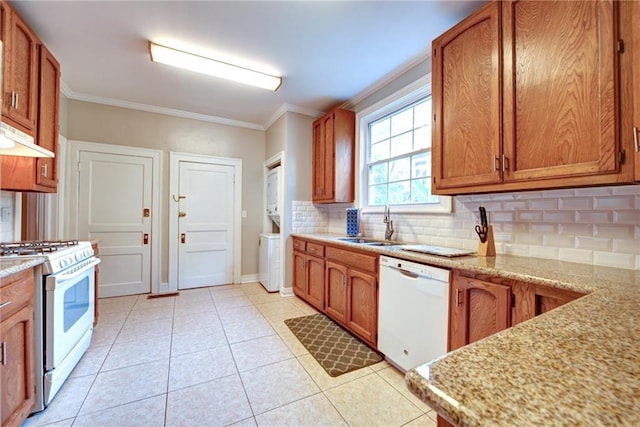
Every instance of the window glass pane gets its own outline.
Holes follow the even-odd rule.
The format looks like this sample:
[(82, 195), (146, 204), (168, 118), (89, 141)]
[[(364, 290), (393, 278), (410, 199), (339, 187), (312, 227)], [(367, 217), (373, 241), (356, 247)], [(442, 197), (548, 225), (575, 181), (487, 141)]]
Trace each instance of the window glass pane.
[(369, 184), (372, 185), (388, 182), (388, 174), (387, 176), (388, 168), (388, 163), (384, 163), (370, 166), (369, 171)]
[(431, 124), (431, 98), (418, 104), (414, 108), (414, 127), (419, 127)]
[(412, 145), (413, 145), (412, 141), (413, 137), (412, 132), (407, 132), (391, 139), (391, 157), (409, 153), (413, 150)]
[(390, 134), (390, 119), (386, 117), (386, 119), (376, 122), (370, 126), (370, 138), (372, 143), (375, 143), (385, 139), (389, 138)]
[(426, 149), (431, 147), (431, 126), (422, 127), (414, 130), (414, 150)]
[(405, 180), (410, 178), (410, 158), (403, 158), (389, 162), (389, 182)]
[(431, 166), (430, 161), (430, 156), (426, 153), (416, 155), (412, 156), (412, 178), (417, 178), (426, 177), (430, 175)]
[(418, 179), (416, 180), (412, 180), (411, 203), (428, 203), (431, 197), (430, 179)]
[(411, 199), (410, 194), (410, 181), (403, 181), (389, 184), (389, 204), (405, 204), (409, 203)]
[(369, 156), (366, 176), (368, 192), (368, 205), (373, 206), (382, 206), (387, 204), (400, 205), (422, 205), (431, 203), (440, 204), (440, 197), (431, 195), (431, 162), (432, 104), (430, 96), (367, 124), (369, 131), (366, 148)]
[(375, 185), (369, 187), (369, 196), (368, 194), (369, 205), (373, 206), (388, 205), (387, 190), (387, 184), (382, 185)]
[(413, 129), (413, 109), (410, 108), (395, 115), (391, 117), (391, 135), (394, 136), (408, 131)]
[(387, 139), (377, 143), (371, 146), (371, 150), (370, 161), (373, 162), (389, 158), (389, 140)]

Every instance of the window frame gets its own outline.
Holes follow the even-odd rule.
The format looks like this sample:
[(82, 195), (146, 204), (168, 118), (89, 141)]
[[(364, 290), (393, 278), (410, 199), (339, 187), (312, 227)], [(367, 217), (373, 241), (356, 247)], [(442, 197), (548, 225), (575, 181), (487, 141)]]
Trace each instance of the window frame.
[[(369, 124), (396, 111), (406, 107), (425, 97), (431, 96), (431, 76), (427, 75), (400, 89), (356, 114), (356, 121), (358, 128), (356, 144), (359, 162), (356, 182), (357, 194), (357, 202), (363, 213), (383, 212), (385, 206), (368, 206), (368, 161), (367, 157)], [(452, 213), (452, 196), (438, 196), (438, 203), (424, 204), (403, 204), (389, 205), (392, 212), (405, 213)]]

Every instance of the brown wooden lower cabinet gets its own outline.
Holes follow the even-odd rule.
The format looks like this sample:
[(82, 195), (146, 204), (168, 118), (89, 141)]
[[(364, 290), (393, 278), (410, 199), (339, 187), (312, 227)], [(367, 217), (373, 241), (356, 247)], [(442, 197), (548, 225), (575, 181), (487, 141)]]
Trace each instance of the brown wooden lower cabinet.
[[(352, 251), (345, 247), (322, 246), (318, 243), (298, 238), (293, 238), (293, 287), (294, 293), (372, 346), (377, 348), (377, 318), (378, 302), (377, 255), (356, 251)], [(318, 293), (321, 288), (322, 296)]]
[(517, 301), (513, 310), (512, 325), (516, 324), (552, 310), (585, 295), (584, 293), (534, 284), (518, 282), (513, 287), (512, 291)]
[(459, 271), (454, 271), (450, 295), (450, 314), (449, 351), (456, 349), (505, 329), (510, 326), (511, 287), (508, 286), (462, 275)]
[(326, 305), (325, 309), (325, 313), (341, 324), (347, 324), (347, 316), (348, 294), (347, 290), (348, 270), (346, 266), (327, 260), (325, 272), (325, 301)]
[(324, 251), (324, 246), (309, 242), (302, 241), (298, 239), (294, 239), (293, 266), (293, 290), (295, 294), (303, 299), (320, 311), (324, 311), (325, 285), (325, 262), (323, 257)]
[[(94, 275), (94, 320), (93, 324), (94, 328), (97, 325), (99, 316), (99, 303), (98, 305), (99, 294), (98, 290), (99, 288), (99, 264), (95, 266)], [(99, 250), (97, 242), (92, 242), (92, 247), (94, 254), (94, 256), (99, 257)]]
[(1, 426), (6, 427), (20, 426), (30, 413), (35, 401), (34, 340), (34, 269), (29, 269), (4, 278), (0, 279), (0, 331), (1, 349), (0, 374)]

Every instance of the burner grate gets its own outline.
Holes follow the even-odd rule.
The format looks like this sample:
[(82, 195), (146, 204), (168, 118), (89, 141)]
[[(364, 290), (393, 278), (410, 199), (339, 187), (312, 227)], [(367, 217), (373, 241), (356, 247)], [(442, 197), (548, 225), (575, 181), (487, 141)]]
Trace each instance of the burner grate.
[(13, 242), (8, 242), (0, 243), (0, 256), (19, 255), (35, 255), (49, 253), (56, 251), (59, 249), (74, 246), (78, 244), (78, 240), (61, 240), (57, 241), (35, 241)]

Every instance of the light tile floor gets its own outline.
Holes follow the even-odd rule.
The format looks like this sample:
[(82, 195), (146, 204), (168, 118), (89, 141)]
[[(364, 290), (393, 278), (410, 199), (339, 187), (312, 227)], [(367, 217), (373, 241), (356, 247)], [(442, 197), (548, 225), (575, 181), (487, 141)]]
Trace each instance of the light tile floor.
[(147, 299), (145, 295), (103, 299), (99, 301), (100, 315), (91, 346), (50, 406), (46, 410), (27, 419), (24, 426), (226, 426), (436, 426), (435, 413), (406, 389), (402, 373), (384, 362), (336, 377), (330, 377), (283, 323), (284, 319), (316, 313), (314, 309), (296, 297), (283, 298), (278, 294), (268, 294), (259, 283), (184, 290), (176, 297)]

